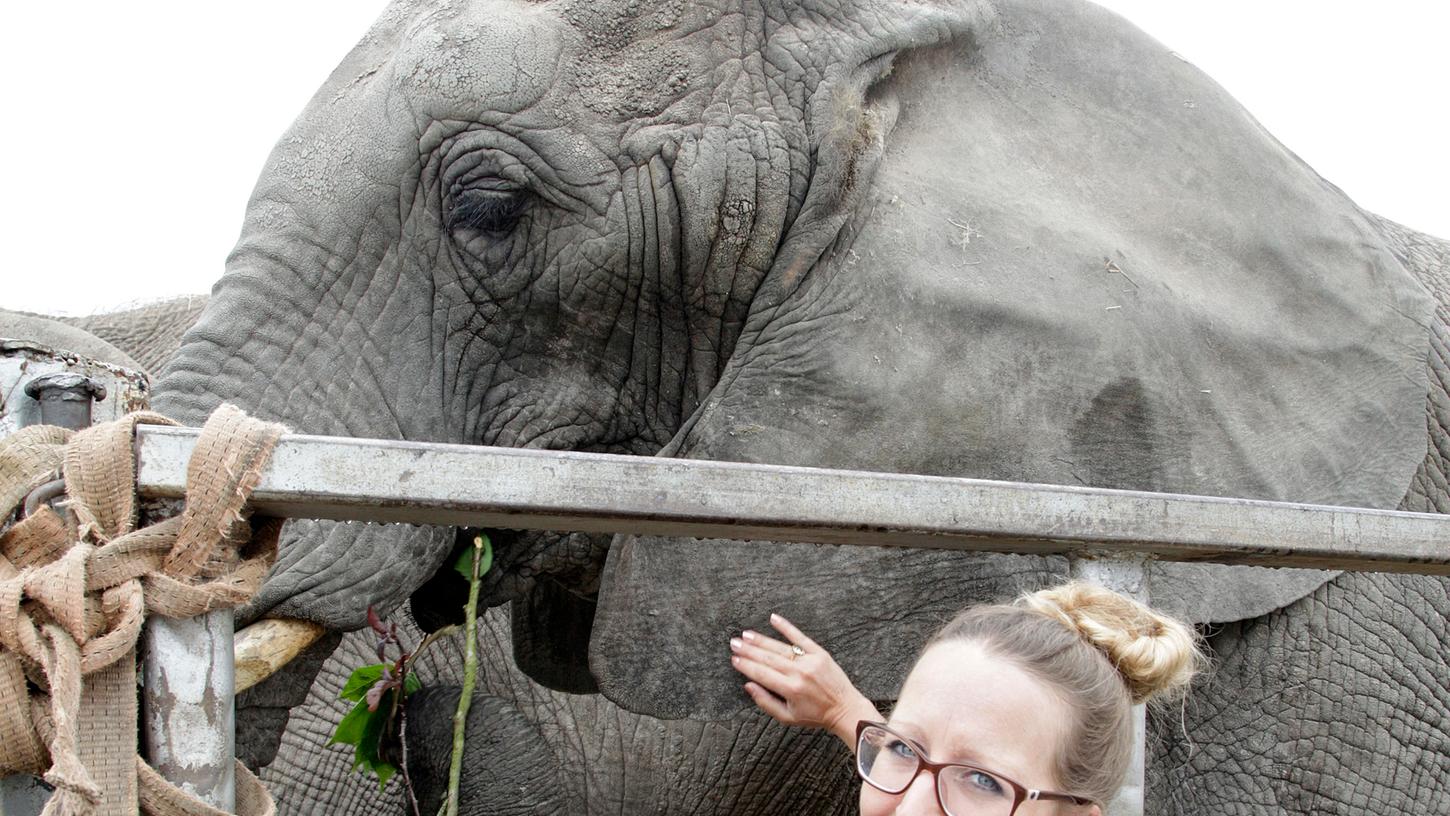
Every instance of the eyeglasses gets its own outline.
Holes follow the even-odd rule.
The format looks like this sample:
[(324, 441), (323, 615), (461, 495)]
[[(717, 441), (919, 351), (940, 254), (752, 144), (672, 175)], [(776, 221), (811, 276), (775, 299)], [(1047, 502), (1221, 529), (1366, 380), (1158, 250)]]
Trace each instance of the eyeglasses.
[(932, 762), (918, 743), (891, 730), (882, 724), (862, 720), (857, 727), (856, 767), (859, 775), (866, 783), (887, 794), (903, 793), (923, 770), (930, 771), (935, 778), (935, 787), (940, 807), (948, 816), (1012, 816), (1025, 800), (1062, 800), (1078, 805), (1091, 805), (1094, 800), (1068, 794), (1027, 788), (993, 771), (969, 764)]

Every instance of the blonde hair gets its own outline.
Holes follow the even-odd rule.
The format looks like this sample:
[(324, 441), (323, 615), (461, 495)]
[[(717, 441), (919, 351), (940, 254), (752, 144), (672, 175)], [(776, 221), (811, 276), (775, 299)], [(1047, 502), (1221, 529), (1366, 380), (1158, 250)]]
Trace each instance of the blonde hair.
[(947, 623), (927, 645), (958, 640), (974, 642), (1050, 685), (1074, 714), (1054, 762), (1058, 783), (1068, 792), (1106, 805), (1122, 784), (1133, 750), (1132, 705), (1183, 694), (1204, 659), (1195, 630), (1121, 594), (1085, 582), (1073, 582), (1021, 596), (1014, 603), (969, 607)]

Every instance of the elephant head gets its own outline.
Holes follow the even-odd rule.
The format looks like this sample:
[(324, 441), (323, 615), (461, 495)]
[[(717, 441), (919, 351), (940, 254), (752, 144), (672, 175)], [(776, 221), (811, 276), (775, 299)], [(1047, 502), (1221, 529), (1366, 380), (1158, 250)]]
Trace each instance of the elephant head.
[[(750, 316), (791, 300), (861, 207), (893, 113), (869, 95), (899, 52), (947, 41), (985, 24), (984, 4), (806, 2), (742, 9), (724, 3), (394, 2), (276, 146), (248, 207), (242, 235), (204, 313), (164, 372), (155, 405), (175, 417), (195, 421), (224, 399), (304, 433), (642, 454), (660, 452), (714, 390)], [(360, 627), (367, 607), (394, 608), (436, 571), (454, 544), (449, 530), (294, 522), (287, 527), (278, 566), (246, 616), (270, 613), (311, 619), (340, 630)], [(490, 604), (519, 598), (541, 577), (571, 596), (592, 594), (608, 538), (506, 535), (485, 596)]]
[[(262, 176), (227, 273), (159, 385), (157, 406), (190, 420), (226, 399), (301, 431), (371, 437), (780, 462), (1393, 507), (1423, 453), (1427, 299), (1352, 204), (1267, 135), (1206, 76), (1089, 4), (839, 2), (764, 4), (436, 2), (394, 2), (279, 143)], [(670, 651), (631, 626), (639, 592), (695, 591), (692, 581), (757, 557), (720, 549), (699, 573), (641, 570), (638, 541), (615, 546), (602, 632), (589, 633), (606, 540), (584, 536), (508, 536), (486, 596), (577, 640), (562, 656), (582, 665), (583, 638), (595, 638), (594, 674), (631, 678), (640, 666), (624, 642)], [(393, 608), (433, 574), (453, 545), (446, 529), (291, 524), (276, 572), (248, 614), (279, 613), (355, 629), (369, 605)], [(1323, 580), (1320, 574), (1247, 578), (1238, 571), (1204, 594), (1171, 589), (1159, 599), (1195, 598), (1197, 619), (1234, 619), (1282, 605)], [(989, 571), (974, 560), (933, 554), (886, 559), (933, 575)], [(777, 575), (817, 569), (810, 552), (800, 564), (769, 562)], [(547, 652), (557, 638), (518, 636)], [(801, 604), (834, 590), (795, 591)]]
[[(1391, 507), (1416, 483), (1442, 508), (1444, 479), (1425, 478), (1428, 337), (1445, 326), (1383, 228), (1276, 142), (1202, 73), (1104, 10), (1080, 1), (763, 0), (759, 3), (397, 0), (318, 93), (268, 162), (225, 277), (158, 386), (157, 407), (193, 422), (223, 399), (306, 432), (811, 465)], [(778, 608), (834, 651), (872, 697), (891, 698), (906, 659), (937, 621), (970, 600), (1050, 580), (1071, 570), (1062, 559), (721, 542), (504, 534), (484, 602), (512, 604), (514, 659), (536, 679), (571, 692), (598, 689), (631, 712), (698, 719), (676, 725), (622, 711), (596, 696), (548, 694), (496, 665), (485, 685), (524, 704), (484, 707), (491, 718), (597, 770), (568, 795), (600, 812), (639, 812), (667, 795), (681, 813), (712, 797), (723, 812), (765, 812), (777, 788), (733, 783), (723, 800), (713, 784), (723, 762), (785, 774), (754, 760), (789, 739), (738, 712), (748, 705), (724, 659), (727, 635)], [(430, 581), (454, 544), (451, 530), (291, 523), (275, 571), (247, 615), (284, 614), (356, 629), (369, 605), (390, 610)], [(1290, 603), (1326, 580), (1324, 573), (1154, 566), (1154, 600), (1200, 621), (1244, 619)], [(821, 769), (839, 766), (818, 741), (808, 750)], [(295, 768), (309, 771), (316, 746), (300, 748)], [(672, 766), (690, 744), (690, 776)]]

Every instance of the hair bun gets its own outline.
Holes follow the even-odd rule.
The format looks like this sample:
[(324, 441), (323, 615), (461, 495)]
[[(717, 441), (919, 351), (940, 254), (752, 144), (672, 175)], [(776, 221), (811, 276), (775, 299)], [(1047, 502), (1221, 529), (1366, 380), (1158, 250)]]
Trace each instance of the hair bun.
[(1126, 596), (1086, 582), (1075, 581), (1023, 596), (1018, 602), (1034, 611), (1062, 622), (1106, 655), (1123, 679), (1135, 704), (1166, 693), (1185, 690), (1198, 669), (1201, 654), (1196, 633), (1184, 623), (1156, 612), (1147, 606)]

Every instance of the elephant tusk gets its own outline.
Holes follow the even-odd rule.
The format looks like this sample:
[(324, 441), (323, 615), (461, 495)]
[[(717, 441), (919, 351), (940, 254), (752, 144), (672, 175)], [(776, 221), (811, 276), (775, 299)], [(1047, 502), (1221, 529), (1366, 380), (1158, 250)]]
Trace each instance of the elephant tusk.
[(236, 633), (234, 645), (235, 693), (239, 694), (271, 676), (317, 641), (327, 631), (318, 624), (298, 620), (267, 618)]

